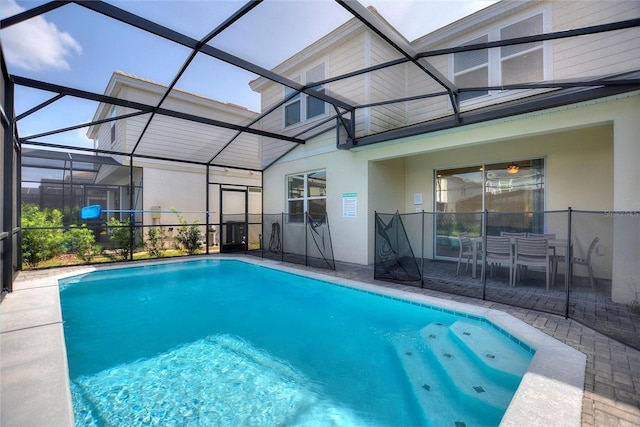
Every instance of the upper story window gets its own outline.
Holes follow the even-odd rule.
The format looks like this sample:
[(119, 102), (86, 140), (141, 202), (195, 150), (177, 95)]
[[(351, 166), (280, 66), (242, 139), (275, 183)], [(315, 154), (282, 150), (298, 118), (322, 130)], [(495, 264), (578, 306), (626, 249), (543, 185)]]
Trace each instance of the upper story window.
[[(284, 107), (285, 127), (295, 125), (325, 114), (326, 110), (324, 101), (315, 98), (302, 93), (299, 93), (286, 103)], [(325, 63), (322, 63), (310, 69), (302, 76), (297, 76), (294, 80), (299, 83), (304, 84), (321, 81), (325, 79)], [(290, 88), (285, 87), (285, 97), (289, 97), (294, 90)], [(314, 88), (317, 92), (324, 93), (325, 91), (322, 85)]]
[[(544, 80), (544, 42), (531, 43), (502, 47), (498, 49), (489, 49), (457, 53), (453, 55), (453, 80), (458, 87), (476, 87), (508, 85), (518, 83), (540, 82)], [(464, 44), (475, 44), (534, 35), (543, 33), (543, 14), (540, 13), (506, 26), (493, 29), (486, 34), (465, 42)], [(460, 100), (464, 101), (490, 94), (489, 91), (462, 92)]]
[[(501, 75), (502, 84), (506, 85), (521, 82), (539, 82), (544, 80), (543, 47), (543, 42), (535, 42), (531, 43), (500, 47)], [(543, 17), (541, 13), (530, 18), (500, 29), (500, 39), (510, 39), (543, 33)]]
[(287, 176), (287, 210), (290, 222), (304, 222), (304, 213), (308, 211), (312, 218), (319, 218), (326, 214), (326, 170), (317, 171), (292, 175)]
[[(485, 87), (489, 85), (489, 63), (488, 50), (478, 50), (474, 51), (464, 52), (454, 54), (454, 81), (457, 86), (462, 87)], [(488, 94), (488, 91), (475, 91), (471, 92), (462, 92), (460, 96), (460, 101), (464, 101), (469, 99)], [(486, 35), (472, 40), (467, 44), (476, 44), (488, 42), (488, 36)]]
[[(115, 142), (116, 138), (116, 122), (117, 121), (113, 120), (110, 122), (110, 139), (112, 146)], [(110, 118), (112, 119), (116, 117), (116, 110), (115, 106), (111, 108)]]

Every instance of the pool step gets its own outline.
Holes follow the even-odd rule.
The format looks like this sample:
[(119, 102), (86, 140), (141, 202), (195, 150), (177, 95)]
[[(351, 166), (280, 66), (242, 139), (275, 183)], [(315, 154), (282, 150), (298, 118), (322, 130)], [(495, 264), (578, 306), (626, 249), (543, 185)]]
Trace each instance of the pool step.
[(467, 397), (456, 390), (455, 382), (449, 378), (447, 373), (427, 348), (427, 344), (418, 332), (400, 334), (392, 340), (398, 357), (417, 400), (424, 411), (426, 416), (425, 425), (441, 426), (458, 426), (498, 425), (504, 412), (504, 408), (497, 408)]
[(393, 344), (416, 397), (426, 412), (429, 422), (434, 425), (475, 425), (498, 424), (507, 407), (528, 364), (528, 357), (514, 353), (490, 330), (470, 322), (458, 321), (450, 326), (437, 322), (428, 325), (418, 332), (408, 332), (397, 335), (393, 340)]
[(505, 345), (507, 338), (496, 333), (484, 325), (461, 320), (452, 324), (449, 328), (449, 333), (468, 350), (468, 354), (493, 378), (516, 389), (530, 363), (531, 353), (526, 350), (527, 344)]
[(486, 365), (477, 363), (477, 357), (470, 356), (471, 352), (467, 346), (454, 337), (449, 326), (439, 323), (433, 323), (421, 329), (420, 334), (427, 343), (427, 347), (433, 360), (440, 366), (452, 382), (459, 393), (473, 402), (477, 401), (481, 403), (504, 411), (511, 400), (517, 384), (510, 383), (504, 384), (500, 382), (503, 378), (495, 378), (492, 374), (487, 372)]

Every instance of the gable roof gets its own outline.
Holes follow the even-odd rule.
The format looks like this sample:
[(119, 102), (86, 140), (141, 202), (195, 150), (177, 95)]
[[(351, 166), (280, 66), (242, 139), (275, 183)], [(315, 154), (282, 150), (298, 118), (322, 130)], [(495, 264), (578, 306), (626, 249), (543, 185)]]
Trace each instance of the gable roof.
[[(258, 113), (251, 110), (244, 106), (232, 103), (219, 101), (199, 94), (178, 88), (174, 88), (170, 93), (169, 97), (175, 100), (179, 100), (183, 102), (201, 106), (202, 108), (210, 110), (210, 115), (214, 116), (216, 112), (223, 111), (230, 114), (237, 114), (239, 119), (238, 123), (243, 122), (247, 122), (257, 117)], [(124, 99), (136, 100), (121, 94), (122, 89), (126, 87), (149, 92), (159, 97), (163, 95), (168, 89), (167, 85), (125, 72), (116, 70), (113, 74), (104, 92), (104, 95), (114, 97), (121, 97)], [(107, 118), (109, 116), (112, 105), (105, 103), (100, 103), (93, 117), (92, 122)], [(91, 125), (87, 131), (88, 138), (95, 138), (99, 125)]]

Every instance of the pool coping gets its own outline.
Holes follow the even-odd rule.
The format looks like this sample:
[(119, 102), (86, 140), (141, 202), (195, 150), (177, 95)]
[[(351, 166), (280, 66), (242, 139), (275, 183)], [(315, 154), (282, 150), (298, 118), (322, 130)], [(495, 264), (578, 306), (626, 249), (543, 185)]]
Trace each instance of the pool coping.
[(0, 314), (0, 425), (13, 426), (33, 425), (44, 426), (73, 426), (74, 422), (58, 285), (60, 279), (99, 270), (118, 269), (151, 264), (194, 261), (204, 259), (232, 259), (323, 281), (427, 305), (432, 305), (485, 318), (494, 325), (521, 339), (536, 350), (528, 370), (525, 374), (501, 422), (500, 426), (580, 426), (585, 377), (586, 355), (516, 318), (502, 311), (352, 280), (286, 266), (278, 261), (229, 256), (208, 256), (189, 260), (181, 259), (157, 260), (139, 263), (129, 266), (92, 266), (38, 280), (15, 283), (14, 292), (5, 296)]

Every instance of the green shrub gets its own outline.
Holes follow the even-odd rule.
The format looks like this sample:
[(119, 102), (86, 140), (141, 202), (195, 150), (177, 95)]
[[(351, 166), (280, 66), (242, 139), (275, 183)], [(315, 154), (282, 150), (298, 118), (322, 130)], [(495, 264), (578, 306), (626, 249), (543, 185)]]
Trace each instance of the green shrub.
[(162, 246), (165, 233), (163, 227), (150, 227), (147, 233), (147, 238), (145, 244), (147, 251), (151, 257), (161, 257), (163, 254), (163, 250)]
[(188, 255), (193, 255), (198, 251), (204, 236), (198, 225), (199, 224), (197, 220), (190, 225), (176, 212), (181, 225), (177, 231), (176, 241), (181, 248), (186, 251)]
[(64, 232), (62, 226), (62, 214), (58, 209), (51, 210), (46, 209), (40, 210), (39, 206), (28, 204), (23, 204), (21, 208), (22, 246), (22, 250), (23, 260), (33, 267), (41, 261), (52, 258), (61, 253), (64, 252), (65, 244)]
[(65, 234), (65, 239), (67, 243), (69, 251), (75, 253), (78, 258), (84, 261), (90, 261), (93, 255), (92, 250), (92, 246), (95, 241), (95, 237), (92, 231), (83, 224), (82, 226), (71, 225)]
[[(109, 240), (114, 243), (114, 250), (118, 256), (125, 260), (129, 258), (134, 248), (131, 248), (130, 239), (130, 224), (129, 219), (123, 222), (112, 216), (107, 223), (107, 229), (109, 236)], [(134, 247), (137, 240), (138, 234), (134, 230)]]
[(105, 254), (105, 248), (101, 245), (93, 245), (92, 250), (92, 255), (95, 256), (104, 256)]

